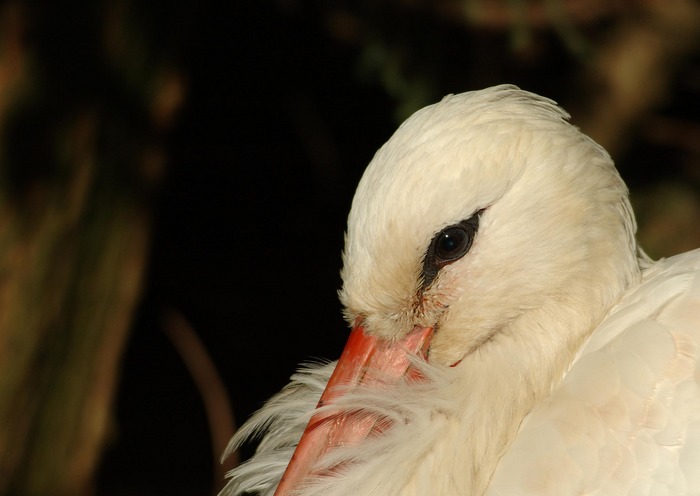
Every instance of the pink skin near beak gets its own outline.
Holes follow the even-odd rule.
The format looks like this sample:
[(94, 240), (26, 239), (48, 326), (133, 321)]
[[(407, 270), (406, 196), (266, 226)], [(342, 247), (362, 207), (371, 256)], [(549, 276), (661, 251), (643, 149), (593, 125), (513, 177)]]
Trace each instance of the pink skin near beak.
[[(413, 331), (400, 340), (389, 341), (365, 334), (362, 324), (356, 323), (352, 330), (345, 347), (321, 397), (317, 407), (328, 405), (349, 390), (361, 385), (384, 384), (396, 383), (403, 377), (419, 377), (418, 373), (411, 365), (410, 357), (419, 356), (425, 358), (433, 332), (433, 328), (415, 327)], [(338, 413), (326, 412), (312, 417), (303, 434), (276, 491), (274, 496), (285, 496), (293, 494), (303, 479), (312, 473), (312, 468), (323, 455), (334, 447), (356, 444), (374, 431), (381, 431), (384, 426), (376, 425), (378, 420), (366, 415), (360, 416), (349, 413)]]

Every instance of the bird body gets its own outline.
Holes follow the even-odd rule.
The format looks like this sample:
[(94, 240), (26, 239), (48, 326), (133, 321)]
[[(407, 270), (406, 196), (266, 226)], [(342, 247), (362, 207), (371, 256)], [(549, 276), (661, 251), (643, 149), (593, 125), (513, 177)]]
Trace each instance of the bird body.
[[(510, 86), (502, 86), (452, 96), (411, 116), (376, 154), (359, 184), (348, 221), (341, 298), (353, 333), (339, 364), (308, 366), (292, 377), (292, 382), (249, 420), (234, 437), (229, 449), (264, 431), (256, 456), (233, 471), (224, 494), (355, 495), (700, 494), (700, 250), (653, 263), (635, 244), (636, 225), (626, 188), (605, 151), (568, 123), (566, 113), (549, 100)], [(370, 347), (369, 362), (357, 362), (352, 340)], [(421, 339), (409, 353), (409, 339)], [(376, 361), (387, 352), (392, 360)]]
[(526, 416), (509, 450), (501, 459), (490, 483), (487, 494), (600, 494), (661, 495), (700, 494), (700, 364), (700, 251), (696, 250), (658, 262), (643, 272), (643, 280), (614, 307), (583, 346), (571, 369), (552, 393)]

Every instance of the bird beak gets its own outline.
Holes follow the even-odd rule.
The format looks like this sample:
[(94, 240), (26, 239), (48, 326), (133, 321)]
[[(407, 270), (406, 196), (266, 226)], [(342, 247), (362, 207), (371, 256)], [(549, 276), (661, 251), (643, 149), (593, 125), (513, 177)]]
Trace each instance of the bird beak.
[[(411, 357), (421, 357), (425, 359), (434, 328), (416, 326), (410, 333), (400, 340), (390, 341), (366, 334), (360, 322), (356, 322), (334, 371), (316, 407), (331, 405), (340, 396), (361, 385), (394, 384), (404, 377), (415, 379), (420, 377), (419, 373), (412, 365)], [(303, 479), (312, 473), (313, 467), (326, 452), (334, 447), (352, 445), (362, 440), (372, 432), (379, 432), (386, 427), (370, 416), (349, 412), (332, 412), (327, 409), (322, 413), (317, 413), (310, 419), (276, 491), (274, 496), (286, 496), (294, 493)]]

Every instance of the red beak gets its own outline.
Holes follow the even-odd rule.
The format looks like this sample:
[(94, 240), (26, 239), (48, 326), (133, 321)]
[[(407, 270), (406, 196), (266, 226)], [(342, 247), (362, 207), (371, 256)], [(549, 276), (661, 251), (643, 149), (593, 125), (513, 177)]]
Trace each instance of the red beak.
[[(416, 327), (401, 340), (389, 341), (365, 334), (364, 329), (360, 324), (356, 324), (353, 328), (345, 347), (316, 408), (328, 405), (351, 389), (364, 385), (397, 383), (404, 376), (417, 377), (418, 373), (411, 365), (411, 357), (419, 356), (425, 358), (433, 332), (433, 328)], [(293, 493), (305, 477), (311, 474), (315, 463), (332, 447), (356, 444), (372, 432), (381, 430), (383, 426), (377, 425), (377, 420), (366, 415), (360, 416), (349, 413), (338, 413), (326, 412), (312, 417), (303, 434), (276, 491), (274, 496), (285, 496)]]

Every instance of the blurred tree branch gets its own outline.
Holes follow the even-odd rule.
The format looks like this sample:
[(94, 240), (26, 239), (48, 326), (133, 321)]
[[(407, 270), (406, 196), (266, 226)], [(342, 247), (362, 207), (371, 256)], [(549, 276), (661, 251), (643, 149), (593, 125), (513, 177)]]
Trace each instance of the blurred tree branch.
[(185, 92), (182, 76), (132, 35), (136, 25), (130, 3), (116, 0), (85, 7), (81, 4), (44, 6), (26, 2), (10, 2), (0, 9), (0, 294), (0, 495), (77, 495), (90, 493), (93, 474), (103, 447), (122, 351), (141, 288), (149, 243), (152, 200), (166, 160), (159, 137), (172, 120)]
[(163, 321), (163, 330), (182, 359), (198, 389), (203, 401), (208, 422), (212, 441), (212, 458), (214, 462), (212, 492), (213, 496), (217, 494), (225, 487), (225, 474), (239, 464), (239, 451), (235, 451), (224, 460), (222, 456), (228, 444), (236, 429), (233, 411), (229, 401), (227, 391), (214, 363), (201, 340), (191, 325), (182, 314), (174, 310), (168, 310), (164, 316)]
[(678, 67), (687, 56), (697, 50), (700, 43), (700, 4), (693, 0), (681, 0), (663, 1), (657, 0), (644, 3), (635, 14), (622, 20), (608, 37), (597, 47), (595, 55), (590, 62), (583, 65), (581, 79), (585, 85), (585, 104), (571, 105), (575, 110), (576, 122), (586, 133), (603, 146), (614, 156), (624, 147), (631, 132), (643, 118), (667, 99), (669, 87), (677, 74)]

